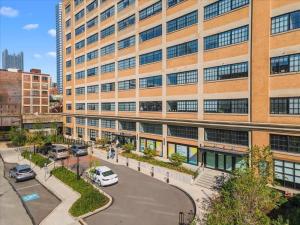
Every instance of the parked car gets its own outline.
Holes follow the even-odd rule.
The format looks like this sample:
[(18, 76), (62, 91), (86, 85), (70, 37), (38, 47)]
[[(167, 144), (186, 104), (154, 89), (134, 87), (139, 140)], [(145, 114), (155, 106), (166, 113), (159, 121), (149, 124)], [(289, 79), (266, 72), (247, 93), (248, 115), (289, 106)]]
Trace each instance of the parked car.
[(90, 174), (90, 178), (96, 183), (101, 186), (106, 186), (114, 184), (118, 182), (118, 178), (117, 174), (116, 174), (109, 168), (105, 166), (101, 166), (97, 167), (93, 170), (92, 170)]
[(44, 145), (37, 149), (37, 152), (42, 153), (40, 154), (46, 155), (52, 150), (53, 146), (51, 142), (47, 143), (44, 144)]
[(14, 178), (16, 182), (23, 181), (31, 179), (34, 179), (36, 175), (36, 173), (32, 170), (30, 166), (26, 164), (22, 164), (24, 165), (18, 165), (9, 170), (9, 177)]
[(77, 144), (76, 145), (72, 145), (71, 147), (71, 151), (73, 155), (78, 156), (83, 156), (88, 155), (88, 152), (86, 146)]
[(69, 157), (69, 153), (67, 148), (61, 145), (53, 145), (53, 147), (51, 151), (49, 153), (49, 157), (53, 158), (55, 160), (63, 159)]

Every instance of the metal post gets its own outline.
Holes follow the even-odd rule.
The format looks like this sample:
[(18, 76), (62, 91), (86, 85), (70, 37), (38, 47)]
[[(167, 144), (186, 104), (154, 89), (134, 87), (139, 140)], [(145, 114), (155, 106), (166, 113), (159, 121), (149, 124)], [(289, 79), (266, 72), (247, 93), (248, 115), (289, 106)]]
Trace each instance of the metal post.
[(140, 167), (140, 160), (138, 163), (138, 170), (139, 172), (141, 168)]
[(47, 164), (45, 162), (44, 165), (45, 177), (44, 176), (45, 180), (46, 182), (47, 174)]
[(32, 154), (30, 153), (29, 157), (30, 159), (30, 168), (31, 166)]
[(116, 146), (116, 163), (118, 163), (118, 148)]
[(184, 213), (183, 212), (179, 212), (179, 225), (184, 225)]
[(129, 160), (127, 156), (126, 158), (126, 165), (128, 168), (129, 164)]
[(80, 178), (79, 171), (79, 156), (77, 156), (77, 180), (81, 179)]
[(154, 177), (154, 167), (152, 165), (151, 170), (151, 176)]
[(166, 182), (169, 183), (169, 172), (167, 170), (166, 175)]

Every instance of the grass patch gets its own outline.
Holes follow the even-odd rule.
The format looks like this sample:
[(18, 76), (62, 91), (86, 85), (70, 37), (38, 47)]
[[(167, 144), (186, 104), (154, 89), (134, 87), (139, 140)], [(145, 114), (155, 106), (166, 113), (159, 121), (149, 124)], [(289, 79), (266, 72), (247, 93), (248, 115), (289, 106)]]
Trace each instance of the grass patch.
[[(47, 158), (44, 157), (37, 153), (33, 153), (28, 151), (24, 151), (20, 154), (26, 159), (29, 160), (41, 168), (42, 166), (43, 168), (46, 162), (47, 166), (51, 161)], [(31, 160), (30, 157), (30, 153), (31, 155)]]
[(58, 167), (60, 168), (53, 169), (51, 173), (60, 180), (64, 183), (69, 186), (74, 190), (81, 194), (81, 196), (72, 206), (69, 210), (69, 211), (73, 216), (77, 217), (87, 213), (95, 210), (103, 206), (108, 203), (109, 199), (104, 195), (102, 194), (90, 184), (81, 178), (78, 181), (76, 174), (69, 170), (63, 167)]
[(197, 172), (190, 169), (188, 169), (182, 166), (176, 166), (170, 163), (171, 162), (166, 162), (162, 161), (152, 158), (147, 158), (143, 156), (139, 156), (139, 155), (132, 153), (128, 153), (125, 152), (121, 153), (122, 156), (137, 160), (137, 161), (146, 162), (150, 164), (163, 167), (174, 170), (180, 172), (188, 174), (193, 176), (194, 178), (197, 174)]

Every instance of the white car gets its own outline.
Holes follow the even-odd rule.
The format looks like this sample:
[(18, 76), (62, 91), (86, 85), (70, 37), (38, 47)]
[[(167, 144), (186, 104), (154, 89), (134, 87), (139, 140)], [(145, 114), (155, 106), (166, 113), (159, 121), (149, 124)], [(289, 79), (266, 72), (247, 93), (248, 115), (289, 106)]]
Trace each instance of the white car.
[(90, 178), (96, 183), (101, 186), (106, 186), (114, 184), (118, 182), (118, 178), (117, 174), (116, 174), (109, 168), (105, 166), (98, 166), (100, 167), (96, 167), (94, 170), (90, 171)]

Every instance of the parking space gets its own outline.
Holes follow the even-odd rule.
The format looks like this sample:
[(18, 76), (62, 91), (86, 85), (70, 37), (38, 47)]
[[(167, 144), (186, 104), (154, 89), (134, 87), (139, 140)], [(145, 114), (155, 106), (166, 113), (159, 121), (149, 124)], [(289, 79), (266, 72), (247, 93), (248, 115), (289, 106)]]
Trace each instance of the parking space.
[(38, 224), (60, 203), (60, 200), (50, 192), (42, 185), (35, 179), (33, 179), (21, 182), (15, 182), (15, 179), (9, 177), (9, 170), (18, 164), (14, 164), (6, 163), (4, 164), (5, 170), (5, 176), (9, 181), (16, 191), (21, 198), (28, 212), (33, 220), (35, 224)]

